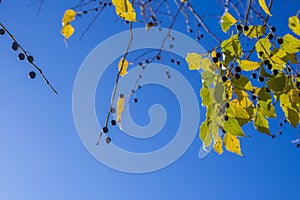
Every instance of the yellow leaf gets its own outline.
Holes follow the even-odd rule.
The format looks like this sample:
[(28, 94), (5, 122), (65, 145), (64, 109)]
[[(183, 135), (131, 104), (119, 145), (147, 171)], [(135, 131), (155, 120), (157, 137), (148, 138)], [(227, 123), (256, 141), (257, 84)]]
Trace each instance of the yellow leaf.
[(69, 37), (71, 37), (74, 32), (74, 29), (71, 24), (67, 24), (63, 26), (61, 30), (62, 35), (64, 36), (65, 40), (69, 39)]
[(117, 122), (120, 123), (121, 123), (121, 116), (124, 110), (124, 101), (125, 99), (124, 94), (120, 94), (120, 95), (117, 101)]
[(272, 16), (269, 10), (269, 9), (266, 4), (265, 0), (259, 0), (259, 4), (264, 11), (264, 12), (270, 16)]
[(118, 68), (120, 71), (120, 76), (123, 76), (127, 74), (127, 69), (129, 64), (127, 60), (125, 58), (125, 61), (123, 57), (119, 62), (118, 67)]
[(224, 145), (227, 150), (227, 151), (237, 154), (241, 156), (243, 156), (241, 152), (240, 143), (239, 139), (236, 137), (227, 132), (226, 134), (225, 132), (224, 139)]
[(227, 32), (230, 28), (230, 27), (236, 23), (236, 19), (228, 12), (225, 12), (221, 19), (221, 27), (224, 32)]
[(209, 67), (210, 67), (211, 63), (210, 59), (206, 57), (207, 58), (202, 58), (204, 57), (200, 54), (194, 53), (188, 53), (186, 58), (186, 62), (188, 63), (190, 71), (191, 70), (199, 70), (201, 67), (204, 70), (212, 71), (211, 70)]
[(280, 45), (283, 50), (284, 50), (288, 53), (296, 53), (300, 51), (300, 40), (289, 34), (287, 34), (281, 39), (283, 39), (283, 43)]
[[(271, 48), (271, 44), (268, 38), (262, 38), (260, 39), (256, 42), (255, 47), (258, 57), (263, 60), (265, 59), (269, 59), (270, 53), (271, 53), (270, 48)], [(259, 52), (263, 52), (262, 56), (260, 56)]]
[(297, 16), (293, 16), (289, 18), (288, 23), (289, 28), (296, 34), (299, 36), (300, 36), (300, 25), (299, 18)]
[(214, 145), (214, 151), (219, 154), (219, 155), (223, 153), (223, 149), (222, 145), (223, 147), (223, 142), (221, 137), (217, 138), (217, 139)]
[(75, 20), (76, 12), (74, 10), (70, 9), (69, 9), (65, 11), (62, 21), (62, 24), (63, 26), (68, 24), (72, 21)]
[(203, 121), (200, 127), (200, 132), (199, 136), (203, 143), (204, 148), (205, 147), (207, 147), (211, 144), (212, 140), (212, 137), (208, 129), (209, 129), (209, 128), (207, 124), (209, 124), (205, 121)]
[(242, 70), (246, 71), (257, 70), (255, 69), (259, 68), (260, 64), (257, 62), (255, 62), (247, 60), (243, 60), (240, 62), (240, 66)]
[(132, 5), (129, 0), (112, 0), (112, 2), (116, 8), (116, 14), (123, 19), (128, 21), (135, 22), (136, 20), (136, 13)]
[(266, 28), (265, 26), (253, 25), (255, 26), (251, 25), (250, 24), (249, 29), (250, 30), (246, 31), (243, 32), (245, 36), (249, 37), (250, 38), (256, 38), (262, 36), (265, 32)]

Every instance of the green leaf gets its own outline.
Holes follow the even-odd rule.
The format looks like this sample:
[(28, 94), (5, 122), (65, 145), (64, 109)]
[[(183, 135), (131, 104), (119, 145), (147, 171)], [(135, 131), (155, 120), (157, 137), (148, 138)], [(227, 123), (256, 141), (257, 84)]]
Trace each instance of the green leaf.
[(227, 132), (228, 132), (235, 136), (245, 136), (245, 135), (242, 129), (237, 120), (233, 118), (229, 118), (228, 120), (224, 122), (224, 126), (223, 127), (226, 131)]
[(262, 113), (258, 112), (257, 111), (256, 117), (254, 121), (255, 128), (260, 132), (265, 133), (269, 135), (271, 135), (270, 133), (268, 121), (263, 115)]
[(224, 88), (223, 83), (218, 83), (215, 85), (214, 92), (214, 98), (217, 103), (221, 103), (225, 101), (225, 95), (224, 91), (225, 92)]
[[(271, 44), (268, 38), (262, 38), (260, 39), (256, 42), (255, 47), (258, 57), (263, 60), (264, 59), (269, 59), (269, 56), (271, 52), (270, 50), (271, 46)], [(259, 52), (263, 52), (263, 55), (261, 56), (260, 57)]]
[(269, 10), (269, 9), (266, 4), (265, 0), (259, 0), (259, 4), (260, 6), (264, 11), (264, 12), (270, 16), (272, 16)]
[(241, 74), (239, 79), (234, 78), (232, 79), (232, 83), (235, 87), (246, 90), (251, 91), (253, 90), (253, 87), (249, 79), (246, 77), (242, 75)]
[(239, 60), (242, 55), (242, 48), (237, 34), (235, 35), (234, 35), (230, 38), (226, 40), (223, 41), (221, 45), (222, 51), (225, 54), (225, 58), (228, 57)]
[(286, 34), (282, 39), (283, 39), (283, 43), (281, 44), (281, 48), (287, 52), (288, 53), (295, 53), (299, 52), (300, 48), (300, 40), (299, 40), (291, 35), (290, 34)]
[(270, 77), (268, 81), (267, 82), (268, 88), (274, 92), (282, 92), (286, 84), (286, 79), (285, 75), (281, 74), (280, 74), (275, 77)]
[(293, 16), (289, 18), (288, 23), (289, 28), (297, 35), (300, 36), (300, 24), (298, 16), (296, 15), (297, 16)]
[(240, 66), (242, 70), (247, 71), (255, 70), (260, 67), (260, 63), (247, 60), (243, 60), (240, 62)]
[(211, 134), (208, 131), (208, 126), (206, 121), (203, 121), (200, 127), (200, 138), (202, 141), (205, 147), (209, 146), (211, 144), (212, 140)]
[(236, 23), (236, 19), (230, 14), (231, 13), (225, 12), (223, 16), (221, 18), (221, 27), (224, 32), (227, 32), (230, 28), (230, 27)]
[(266, 28), (267, 27), (258, 25), (252, 26), (253, 25), (249, 26), (249, 30), (247, 31), (245, 31), (243, 32), (245, 36), (249, 37), (250, 38), (256, 38), (261, 36), (265, 33), (266, 29)]

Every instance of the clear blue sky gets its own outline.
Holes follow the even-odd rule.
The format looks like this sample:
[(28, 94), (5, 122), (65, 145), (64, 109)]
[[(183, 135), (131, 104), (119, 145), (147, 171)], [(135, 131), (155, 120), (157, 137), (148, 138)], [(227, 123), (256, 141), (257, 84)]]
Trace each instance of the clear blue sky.
[[(81, 64), (90, 51), (98, 44), (113, 35), (127, 29), (127, 25), (123, 24), (115, 17), (113, 9), (107, 10), (90, 29), (82, 41), (77, 40), (91, 18), (90, 16), (73, 22), (76, 29), (74, 37), (69, 40), (69, 49), (66, 48), (60, 33), (62, 16), (65, 10), (75, 5), (76, 1), (55, 1), (45, 0), (40, 15), (36, 14), (37, 6), (27, 6), (35, 0), (15, 1), (3, 0), (0, 6), (0, 20), (15, 36), (22, 45), (35, 56), (36, 63), (40, 66), (58, 91), (58, 95), (53, 95), (39, 76), (33, 81), (26, 76), (30, 69), (28, 63), (17, 60), (17, 54), (10, 50), (11, 42), (7, 36), (0, 38), (0, 63), (2, 75), (0, 79), (0, 153), (0, 200), (23, 200), (104, 199), (229, 199), (295, 199), (299, 196), (300, 176), (300, 153), (290, 141), (298, 136), (299, 130), (287, 125), (283, 128), (283, 134), (274, 140), (265, 135), (255, 132), (252, 126), (247, 126), (247, 133), (253, 137), (242, 139), (242, 148), (245, 158), (226, 152), (221, 157), (213, 153), (202, 160), (198, 159), (198, 151), (201, 143), (197, 136), (192, 145), (180, 159), (165, 169), (146, 174), (128, 174), (111, 169), (99, 162), (86, 150), (79, 137), (73, 121), (72, 108), (72, 91), (77, 72)], [(168, 99), (173, 97), (168, 92), (154, 86), (139, 92), (138, 107), (143, 113), (134, 108), (134, 118), (141, 124), (146, 123), (148, 119), (145, 114), (149, 105), (143, 105), (142, 101), (165, 104), (168, 112), (175, 116), (179, 113), (174, 109), (168, 109), (168, 105), (177, 105), (176, 100), (170, 103)], [(282, 35), (288, 31), (287, 22), (288, 17), (295, 14), (300, 8), (300, 1), (282, 1), (274, 1), (272, 12), (271, 25), (277, 26), (277, 34)], [(220, 5), (200, 0), (193, 0), (192, 3), (200, 13), (206, 14), (213, 10), (220, 10)], [(99, 86), (97, 94), (102, 93), (110, 95), (111, 83), (115, 77), (114, 71), (110, 70), (107, 74), (108, 86)], [(195, 85), (194, 89), (196, 94), (201, 86), (197, 86), (200, 77), (195, 73), (188, 74), (186, 69), (179, 69)], [(103, 113), (106, 109), (108, 98), (97, 99), (98, 117), (103, 120)], [(163, 135), (173, 130), (172, 121), (161, 136), (164, 141), (173, 137)], [(204, 37), (200, 44), (207, 48), (211, 47), (211, 39)], [(185, 26), (178, 24), (173, 28), (194, 37), (186, 32)], [(275, 133), (279, 128), (278, 123), (273, 123), (271, 129)], [(158, 90), (161, 95), (161, 99), (155, 99), (154, 94)], [(223, 10), (213, 12), (221, 16)], [(220, 27), (210, 25), (218, 32)], [(129, 144), (139, 144), (137, 139)], [(151, 140), (146, 144), (151, 149)], [(188, 68), (182, 64), (180, 68)], [(155, 137), (152, 142), (155, 147)], [(175, 123), (179, 119), (174, 117)]]

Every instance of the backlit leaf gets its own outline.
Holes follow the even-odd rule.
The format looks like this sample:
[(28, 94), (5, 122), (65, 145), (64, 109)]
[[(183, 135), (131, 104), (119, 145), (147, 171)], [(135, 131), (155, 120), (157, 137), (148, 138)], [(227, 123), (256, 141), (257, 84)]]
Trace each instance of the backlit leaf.
[[(268, 38), (262, 38), (260, 39), (256, 42), (255, 47), (257, 54), (260, 59), (269, 59), (269, 56), (271, 52), (270, 50), (271, 46), (271, 44)], [(259, 52), (263, 52), (263, 55), (261, 56), (260, 57)]]
[(201, 140), (202, 140), (204, 147), (206, 147), (210, 145), (212, 141), (212, 137), (208, 130), (208, 126), (206, 121), (203, 121), (200, 127), (200, 133), (199, 135)]
[(233, 135), (238, 136), (245, 136), (245, 135), (241, 127), (236, 119), (229, 117), (229, 119), (228, 120), (224, 122), (224, 126), (222, 127), (227, 131), (225, 132), (229, 132)]
[(64, 36), (65, 40), (69, 39), (72, 35), (74, 33), (74, 29), (72, 25), (71, 24), (67, 24), (63, 26), (61, 32), (62, 35)]
[(221, 45), (222, 51), (225, 55), (225, 59), (227, 57), (231, 57), (233, 59), (240, 59), (240, 58), (242, 55), (242, 49), (238, 36), (238, 34), (234, 35), (230, 38), (226, 40), (223, 41)]
[(63, 26), (68, 24), (72, 21), (75, 20), (76, 12), (74, 10), (70, 9), (69, 9), (65, 11), (62, 21), (62, 24)]
[(125, 58), (125, 61), (123, 57), (122, 59), (120, 59), (118, 66), (119, 71), (120, 69), (120, 76), (123, 76), (127, 74), (127, 69), (129, 64), (127, 60)]
[(250, 30), (246, 31), (243, 32), (245, 36), (246, 36), (250, 38), (256, 38), (261, 36), (265, 33), (266, 27), (264, 26), (255, 25), (255, 26), (250, 25), (249, 28), (249, 29)]
[(288, 23), (289, 28), (297, 35), (300, 36), (300, 24), (298, 16), (293, 16), (289, 18)]
[(265, 0), (259, 0), (259, 4), (260, 6), (264, 11), (264, 12), (270, 16), (272, 16), (269, 10), (269, 9), (266, 4)]
[(226, 132), (224, 136), (224, 145), (227, 151), (237, 154), (241, 156), (243, 156), (241, 152), (240, 143), (239, 139), (233, 135), (228, 132)]
[(219, 154), (219, 155), (223, 153), (223, 142), (221, 137), (219, 137), (216, 141), (214, 145), (214, 151)]
[(240, 62), (240, 66), (242, 70), (246, 71), (257, 70), (255, 69), (259, 68), (260, 64), (257, 62), (255, 62), (247, 60), (243, 60)]
[(246, 90), (251, 91), (253, 90), (253, 87), (249, 79), (246, 77), (242, 75), (241, 74), (239, 79), (234, 78), (232, 79), (232, 83), (235, 87)]
[(281, 44), (281, 48), (287, 52), (288, 53), (296, 53), (300, 51), (300, 40), (299, 40), (293, 36), (289, 34), (287, 34), (281, 39), (283, 39), (283, 43)]
[(129, 0), (112, 0), (112, 2), (114, 5), (116, 9), (116, 14), (121, 18), (128, 21), (135, 22), (136, 20), (136, 13), (132, 5)]
[(117, 122), (120, 123), (121, 123), (121, 116), (124, 110), (124, 102), (125, 98), (123, 94), (121, 94), (118, 99), (117, 102)]
[(258, 112), (257, 111), (256, 117), (254, 123), (255, 128), (260, 132), (265, 133), (269, 135), (270, 135), (270, 133), (268, 121), (264, 116), (262, 113)]
[(230, 28), (230, 27), (236, 23), (236, 19), (228, 12), (225, 12), (223, 16), (221, 18), (221, 27), (224, 32), (227, 32)]

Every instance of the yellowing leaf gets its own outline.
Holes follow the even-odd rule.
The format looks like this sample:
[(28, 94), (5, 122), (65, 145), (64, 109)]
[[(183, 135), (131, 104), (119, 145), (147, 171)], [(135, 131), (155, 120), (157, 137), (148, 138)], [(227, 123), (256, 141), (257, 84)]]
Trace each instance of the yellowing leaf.
[(65, 25), (62, 27), (61, 34), (64, 36), (65, 40), (69, 39), (72, 35), (74, 33), (74, 29), (72, 25), (70, 24), (66, 24), (68, 25)]
[(262, 113), (258, 112), (257, 113), (254, 123), (255, 127), (259, 132), (266, 133), (266, 134), (270, 135), (270, 133), (268, 121), (264, 116)]
[(227, 32), (230, 28), (230, 27), (236, 23), (236, 19), (228, 12), (225, 12), (223, 16), (221, 18), (221, 27), (224, 32)]
[(261, 36), (265, 33), (266, 27), (264, 26), (257, 26), (259, 25), (251, 26), (253, 25), (249, 26), (249, 30), (247, 31), (245, 31), (243, 32), (245, 36), (249, 37), (250, 38), (256, 38)]
[(121, 123), (121, 116), (124, 110), (124, 101), (125, 99), (124, 94), (120, 94), (120, 95), (117, 101), (117, 122), (120, 123)]
[(226, 40), (223, 41), (221, 45), (222, 51), (224, 53), (225, 57), (225, 59), (230, 59), (226, 62), (228, 62), (233, 59), (240, 59), (240, 58), (242, 55), (242, 48), (237, 34), (235, 35), (234, 35), (230, 38)]
[(245, 134), (244, 134), (242, 129), (237, 120), (234, 118), (229, 117), (229, 119), (228, 120), (224, 122), (224, 126), (222, 127), (227, 131), (225, 132), (229, 132), (233, 135), (238, 136), (245, 136)]
[[(269, 59), (269, 56), (271, 52), (270, 50), (271, 46), (271, 44), (268, 38), (262, 38), (260, 39), (256, 42), (255, 47), (257, 54), (260, 59)], [(263, 55), (261, 56), (260, 57), (259, 52), (263, 52)]]
[(300, 40), (299, 40), (293, 36), (289, 34), (287, 34), (281, 39), (283, 39), (283, 43), (281, 44), (281, 48), (287, 52), (288, 53), (296, 53), (300, 51)]
[(120, 69), (120, 76), (123, 76), (127, 74), (127, 69), (129, 64), (127, 60), (125, 58), (125, 61), (123, 57), (122, 59), (120, 59), (118, 66), (119, 71)]
[(223, 147), (223, 142), (221, 137), (217, 138), (217, 139), (214, 145), (214, 151), (219, 154), (219, 155), (223, 153), (223, 149), (222, 145)]
[(289, 28), (296, 34), (299, 36), (300, 36), (300, 24), (298, 16), (293, 16), (289, 18), (288, 23)]
[(247, 60), (243, 60), (240, 62), (240, 66), (242, 70), (246, 71), (257, 70), (255, 69), (259, 68), (260, 64), (257, 62), (255, 62)]
[(75, 20), (76, 12), (74, 10), (70, 9), (69, 9), (65, 11), (62, 21), (62, 24), (63, 26), (68, 24), (72, 21)]
[(129, 0), (112, 0), (112, 2), (116, 8), (116, 14), (123, 19), (128, 21), (135, 22), (136, 20), (136, 13), (132, 5)]
[(200, 91), (200, 95), (202, 100), (202, 105), (207, 106), (211, 103), (211, 92), (209, 88), (204, 84), (206, 83), (204, 83)]
[(266, 4), (265, 0), (259, 0), (259, 4), (264, 11), (264, 12), (270, 16), (272, 16), (269, 10), (269, 9)]
[(239, 139), (233, 135), (232, 135), (228, 132), (226, 132), (224, 136), (224, 145), (227, 150), (228, 151), (234, 153), (238, 155), (243, 156), (241, 152), (240, 143)]

